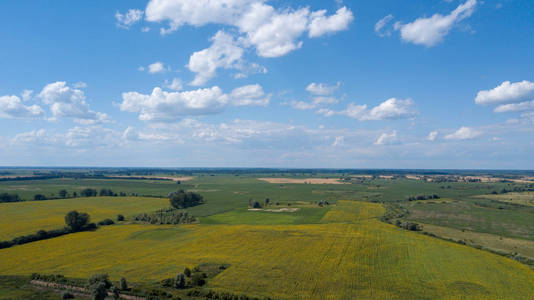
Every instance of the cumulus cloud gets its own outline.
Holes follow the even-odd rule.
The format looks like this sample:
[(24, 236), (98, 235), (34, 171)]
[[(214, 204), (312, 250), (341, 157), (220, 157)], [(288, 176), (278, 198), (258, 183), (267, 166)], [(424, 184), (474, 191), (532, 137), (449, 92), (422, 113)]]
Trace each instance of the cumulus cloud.
[(104, 113), (92, 111), (85, 100), (86, 98), (84, 93), (82, 90), (70, 87), (65, 82), (61, 81), (46, 85), (39, 94), (38, 97), (42, 100), (44, 104), (49, 105), (49, 107), (54, 119), (65, 117), (74, 119), (74, 121), (83, 124), (93, 124), (110, 121), (109, 120), (108, 116)]
[(191, 82), (191, 85), (198, 86), (203, 85), (210, 79), (215, 76), (217, 68), (223, 68), (227, 69), (232, 68), (239, 68), (238, 64), (241, 60), (244, 50), (239, 46), (237, 44), (233, 36), (222, 31), (218, 31), (212, 38), (212, 44), (210, 47), (194, 53), (190, 57), (188, 65), (189, 70), (196, 73), (195, 79)]
[(284, 55), (302, 46), (302, 42), (297, 40), (307, 31), (310, 38), (346, 29), (353, 19), (353, 14), (346, 6), (337, 10), (335, 14), (327, 16), (325, 10), (310, 12), (309, 8), (291, 9), (277, 9), (261, 0), (220, 0), (216, 1), (208, 0), (189, 1), (185, 0), (151, 0), (148, 4), (145, 11), (147, 21), (160, 23), (167, 21), (170, 27), (161, 29), (161, 34), (167, 34), (176, 30), (183, 25), (201, 26), (209, 24), (218, 24), (236, 27), (241, 35), (239, 39), (244, 45), (255, 47), (257, 54), (263, 57), (276, 57)]
[(117, 26), (121, 28), (128, 29), (134, 24), (140, 21), (141, 21), (143, 15), (143, 11), (138, 9), (129, 9), (125, 14), (121, 14), (121, 13), (117, 11), (115, 15), (115, 17), (117, 21)]
[(391, 34), (391, 30), (389, 30), (383, 31), (383, 28), (390, 22), (394, 19), (393, 15), (389, 14), (381, 19), (375, 24), (374, 29), (375, 33), (381, 37), (390, 36)]
[(106, 147), (114, 146), (121, 143), (121, 137), (120, 132), (100, 126), (84, 126), (82, 127), (76, 126), (63, 132), (52, 131), (43, 129), (34, 130), (27, 132), (20, 133), (11, 139), (11, 144), (18, 145), (33, 145), (61, 147), (83, 148)]
[(427, 47), (432, 47), (442, 41), (454, 25), (471, 16), (475, 10), (477, 4), (477, 0), (468, 0), (463, 4), (459, 5), (454, 11), (447, 15), (435, 14), (428, 18), (419, 18), (412, 22), (411, 23), (403, 24), (399, 22), (395, 23), (394, 28), (400, 32), (402, 40), (408, 42), (419, 45), (423, 45)]
[(27, 101), (31, 99), (32, 97), (33, 92), (35, 91), (32, 90), (28, 90), (26, 89), (22, 91), (21, 96), (23, 101)]
[(5, 96), (0, 96), (0, 118), (38, 118), (44, 115), (44, 113), (40, 106), (36, 105), (25, 105), (18, 96), (12, 95), (7, 95)]
[(360, 121), (375, 120), (387, 120), (411, 118), (417, 115), (417, 113), (415, 109), (413, 100), (409, 99), (404, 99), (390, 98), (369, 110), (366, 104), (358, 105), (354, 103), (349, 103), (346, 109), (342, 111), (336, 111), (325, 109), (318, 110), (317, 113), (321, 114), (328, 117), (335, 115), (344, 115)]
[(478, 92), (474, 102), (477, 104), (483, 105), (488, 104), (498, 104), (518, 102), (522, 100), (526, 97), (534, 94), (534, 82), (523, 80), (525, 81), (511, 83), (510, 81), (506, 81), (502, 83), (498, 86), (490, 90), (482, 90)]
[(308, 31), (308, 37), (313, 38), (347, 29), (354, 17), (351, 11), (346, 7), (341, 7), (333, 14), (327, 15), (326, 10), (312, 11), (307, 7), (296, 9), (288, 8), (278, 9), (262, 0), (200, 0), (196, 1), (180, 0), (151, 0), (145, 10), (145, 19), (150, 22), (167, 23), (169, 28), (161, 28), (161, 34), (168, 34), (185, 25), (202, 26), (209, 24), (216, 24), (228, 26), (227, 32), (219, 31), (212, 39), (212, 45), (208, 48), (196, 52), (191, 55), (188, 66), (191, 71), (197, 74), (191, 85), (202, 86), (215, 75), (218, 68), (235, 69), (241, 71), (233, 77), (240, 78), (244, 77), (249, 73), (265, 73), (266, 69), (262, 67), (257, 68), (254, 63), (248, 67), (242, 59), (245, 49), (253, 48), (257, 55), (263, 57), (279, 57), (302, 47), (301, 37)]
[(139, 120), (148, 121), (173, 121), (187, 115), (195, 115), (210, 114), (220, 112), (225, 107), (228, 102), (228, 96), (223, 93), (220, 88), (216, 87), (180, 92), (167, 92), (158, 87), (154, 88), (150, 95), (143, 94), (136, 92), (128, 92), (122, 94), (123, 101), (120, 105), (120, 110), (131, 112), (139, 112)]
[(321, 36), (328, 33), (336, 32), (342, 30), (346, 30), (354, 18), (352, 12), (345, 7), (341, 7), (343, 8), (338, 9), (335, 14), (327, 17), (325, 15), (327, 10), (320, 10), (312, 13), (310, 17), (309, 32), (308, 36), (311, 38)]
[(452, 133), (445, 136), (445, 139), (452, 140), (466, 140), (473, 139), (481, 135), (482, 133), (472, 128), (463, 126), (456, 131)]
[(266, 95), (261, 86), (257, 85), (248, 85), (234, 89), (230, 94), (225, 94), (219, 87), (203, 88), (189, 91), (177, 92), (168, 92), (163, 90), (159, 87), (154, 88), (151, 94), (143, 94), (136, 92), (127, 92), (122, 94), (123, 101), (120, 104), (120, 110), (125, 111), (139, 113), (139, 119), (143, 121), (164, 122), (178, 121), (186, 116), (190, 116), (212, 114), (220, 112), (229, 105), (237, 106), (254, 105), (264, 106), (268, 104), (271, 94)]
[(314, 95), (319, 95), (324, 96), (333, 94), (340, 86), (340, 81), (339, 83), (338, 81), (336, 85), (330, 85), (323, 83), (318, 83), (312, 82), (306, 87), (306, 91)]
[(500, 113), (509, 112), (517, 112), (534, 110), (534, 100), (530, 101), (528, 101), (517, 103), (505, 104), (497, 106), (494, 110), (494, 112)]
[(161, 73), (165, 72), (166, 71), (166, 67), (165, 66), (162, 62), (157, 62), (150, 64), (148, 67), (148, 73), (152, 74)]
[(240, 87), (235, 89), (231, 92), (230, 97), (232, 105), (237, 106), (257, 105), (258, 106), (268, 106), (271, 96), (271, 94), (266, 95), (264, 92), (262, 87), (258, 84), (248, 85)]
[(431, 131), (427, 137), (427, 140), (431, 141), (435, 141), (436, 137), (437, 139), (438, 132), (436, 131), (432, 131), (432, 133)]
[(395, 130), (390, 133), (382, 133), (377, 139), (374, 144), (377, 145), (387, 145), (394, 144), (398, 143), (397, 133)]
[(177, 78), (172, 78), (174, 79), (170, 82), (166, 80), (165, 83), (165, 87), (167, 87), (169, 89), (177, 91), (182, 90), (183, 87), (181, 79)]

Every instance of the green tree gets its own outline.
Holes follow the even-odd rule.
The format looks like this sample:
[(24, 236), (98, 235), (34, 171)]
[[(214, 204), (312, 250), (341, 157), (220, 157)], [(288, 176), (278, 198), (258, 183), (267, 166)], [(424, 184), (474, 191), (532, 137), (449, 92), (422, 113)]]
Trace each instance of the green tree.
[(123, 290), (128, 290), (128, 287), (126, 279), (123, 276), (120, 280), (120, 289)]
[(174, 281), (174, 287), (177, 289), (183, 289), (185, 286), (185, 275), (182, 273), (180, 273), (176, 275)]
[(65, 198), (69, 195), (68, 194), (67, 190), (63, 189), (58, 192), (60, 193), (58, 193), (61, 198)]
[(203, 196), (199, 194), (191, 192), (187, 192), (187, 194), (184, 190), (180, 190), (176, 192), (174, 192), (169, 194), (169, 198), (171, 206), (177, 209), (181, 209), (203, 204), (204, 202)]
[(79, 213), (75, 210), (70, 212), (65, 216), (65, 222), (68, 227), (72, 229), (72, 231), (78, 231), (84, 227), (89, 221), (90, 217), (87, 213)]
[(185, 268), (184, 271), (185, 276), (190, 277), (191, 277), (191, 270), (189, 268)]
[(94, 300), (105, 300), (105, 299), (107, 295), (107, 291), (112, 285), (107, 274), (96, 274), (92, 276), (91, 276), (88, 281), (88, 289), (90, 292), (93, 299)]

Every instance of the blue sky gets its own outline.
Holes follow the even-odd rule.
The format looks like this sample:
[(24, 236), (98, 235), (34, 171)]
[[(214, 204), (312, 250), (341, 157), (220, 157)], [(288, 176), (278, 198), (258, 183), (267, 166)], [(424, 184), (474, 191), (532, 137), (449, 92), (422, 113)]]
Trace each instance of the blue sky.
[(367, 168), (475, 168), (534, 169), (534, 134), (534, 2), (515, 0), (480, 1), (476, 0), (352, 1), (170, 0), (90, 1), (4, 1), (0, 13), (0, 137), (5, 143), (0, 149), (0, 165), (17, 166), (284, 167)]

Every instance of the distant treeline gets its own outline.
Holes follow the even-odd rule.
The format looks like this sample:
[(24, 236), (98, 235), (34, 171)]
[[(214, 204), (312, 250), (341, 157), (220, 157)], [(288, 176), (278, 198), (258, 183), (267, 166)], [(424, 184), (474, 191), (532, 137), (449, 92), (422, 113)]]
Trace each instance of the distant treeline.
[[(54, 196), (54, 194), (47, 196), (43, 194), (35, 194), (32, 199), (34, 201), (41, 201), (48, 200), (63, 199), (81, 197), (87, 197), (106, 196), (110, 197), (125, 196), (129, 196), (124, 192), (116, 193), (112, 190), (107, 188), (103, 188), (98, 191), (97, 189), (87, 188), (80, 191), (79, 193), (75, 191), (70, 194), (67, 190), (63, 189), (59, 191), (58, 196)], [(15, 202), (26, 201), (17, 194), (1, 193), (0, 196), (0, 203)], [(137, 194), (129, 194), (132, 196), (137, 196)]]
[(22, 201), (19, 196), (18, 194), (14, 194), (2, 193), (0, 195), (0, 203), (14, 202), (18, 202)]

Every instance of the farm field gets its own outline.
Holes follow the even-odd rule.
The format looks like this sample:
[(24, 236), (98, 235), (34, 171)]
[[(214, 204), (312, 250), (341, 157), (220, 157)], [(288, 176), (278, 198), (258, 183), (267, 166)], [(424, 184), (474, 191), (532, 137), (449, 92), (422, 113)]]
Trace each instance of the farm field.
[(122, 214), (127, 217), (134, 214), (148, 211), (152, 211), (170, 206), (167, 198), (133, 197), (90, 197), (88, 198), (77, 198), (41, 201), (33, 201), (10, 203), (0, 203), (0, 211), (2, 215), (0, 219), (0, 240), (7, 240), (19, 236), (34, 233), (40, 229), (47, 230), (61, 228), (65, 226), (64, 218), (66, 213), (72, 210), (76, 210), (88, 213), (92, 222), (97, 222), (107, 218), (116, 219), (118, 214)]
[(208, 288), (285, 299), (346, 299), (350, 298), (369, 299), (415, 299), (442, 298), (501, 299), (509, 297), (526, 300), (534, 291), (534, 272), (520, 263), (483, 251), (410, 232), (382, 223), (377, 219), (384, 211), (380, 204), (346, 201), (341, 201), (322, 217), (322, 224), (296, 225), (201, 225), (162, 226), (150, 225), (115, 225), (102, 228), (94, 232), (83, 232), (0, 250), (0, 269), (7, 275), (28, 274), (33, 272), (58, 273), (74, 277), (88, 277), (92, 274), (106, 272), (115, 280), (123, 276), (132, 281), (157, 281), (173, 276), (177, 270), (208, 262), (229, 264), (231, 266), (209, 282)]

